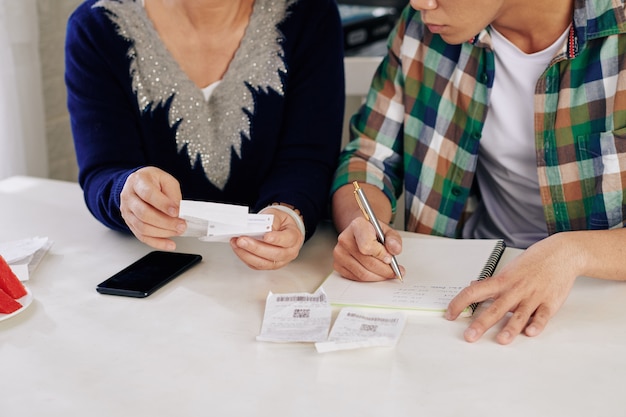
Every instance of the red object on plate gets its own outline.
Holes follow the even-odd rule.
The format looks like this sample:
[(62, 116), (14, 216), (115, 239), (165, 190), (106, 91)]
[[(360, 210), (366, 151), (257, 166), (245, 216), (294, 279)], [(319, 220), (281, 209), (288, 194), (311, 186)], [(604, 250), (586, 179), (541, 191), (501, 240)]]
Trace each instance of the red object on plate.
[(14, 299), (2, 290), (0, 288), (0, 313), (5, 314), (9, 314), (18, 310), (23, 306), (19, 302)]
[(4, 293), (14, 299), (18, 299), (26, 295), (27, 291), (23, 284), (19, 280), (15, 273), (11, 269), (3, 257), (0, 254), (0, 290), (3, 290)]

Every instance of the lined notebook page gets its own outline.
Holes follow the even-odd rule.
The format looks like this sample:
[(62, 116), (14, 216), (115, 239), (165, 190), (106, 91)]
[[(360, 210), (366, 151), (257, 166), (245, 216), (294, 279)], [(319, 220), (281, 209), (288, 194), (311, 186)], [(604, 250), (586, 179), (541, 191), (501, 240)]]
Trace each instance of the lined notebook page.
[[(333, 271), (322, 285), (331, 303), (338, 306), (357, 306), (429, 311), (443, 313), (453, 297), (473, 280), (491, 276), (504, 249), (503, 240), (485, 239), (410, 238), (404, 237), (403, 242), (403, 253), (397, 257), (399, 264), (405, 266), (406, 270), (403, 283), (397, 279), (381, 282), (356, 282), (341, 277), (338, 273)], [(471, 315), (476, 306), (472, 306), (467, 309), (464, 315)]]

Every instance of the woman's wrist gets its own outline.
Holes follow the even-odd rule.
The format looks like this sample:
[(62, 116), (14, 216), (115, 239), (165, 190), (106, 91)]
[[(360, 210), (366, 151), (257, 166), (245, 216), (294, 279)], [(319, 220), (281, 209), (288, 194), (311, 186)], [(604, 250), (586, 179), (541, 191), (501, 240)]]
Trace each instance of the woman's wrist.
[(305, 232), (306, 232), (302, 215), (298, 209), (293, 206), (289, 205), (285, 203), (273, 203), (260, 211), (262, 212), (267, 209), (276, 209), (285, 213), (289, 215), (293, 219), (301, 233), (304, 238), (306, 236)]

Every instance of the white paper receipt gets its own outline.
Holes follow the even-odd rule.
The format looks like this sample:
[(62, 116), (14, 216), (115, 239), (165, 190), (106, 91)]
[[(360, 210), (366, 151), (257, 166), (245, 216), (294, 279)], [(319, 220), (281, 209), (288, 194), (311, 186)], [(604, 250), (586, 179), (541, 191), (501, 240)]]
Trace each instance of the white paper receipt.
[(272, 230), (273, 215), (265, 214), (251, 214), (246, 206), (198, 201), (182, 200), (180, 204), (179, 216), (187, 221), (187, 231), (181, 236), (196, 237), (203, 241), (216, 241), (227, 242), (231, 237), (244, 236), (260, 236)]
[(38, 266), (43, 257), (51, 247), (53, 242), (46, 237), (40, 237), (36, 237), (7, 242), (0, 242), (0, 254), (8, 264), (21, 281), (26, 281)]
[(280, 342), (319, 342), (327, 339), (331, 320), (331, 306), (324, 291), (320, 289), (313, 294), (307, 293), (299, 293), (277, 294), (270, 292), (267, 298), (264, 316), (261, 331), (257, 337), (257, 341)]
[(341, 350), (380, 346), (395, 346), (404, 328), (406, 320), (405, 314), (401, 311), (389, 313), (363, 309), (351, 308), (343, 308), (335, 321), (327, 341), (315, 343), (316, 349), (319, 353)]

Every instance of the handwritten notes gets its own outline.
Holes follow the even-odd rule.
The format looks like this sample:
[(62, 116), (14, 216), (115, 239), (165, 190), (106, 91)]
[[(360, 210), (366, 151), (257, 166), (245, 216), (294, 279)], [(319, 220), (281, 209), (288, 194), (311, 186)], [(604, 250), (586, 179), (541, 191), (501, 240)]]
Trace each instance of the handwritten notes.
[[(341, 277), (336, 271), (331, 274), (322, 285), (333, 305), (390, 308), (409, 310), (428, 311), (443, 314), (452, 298), (472, 281), (478, 279), (486, 274), (490, 275), (503, 250), (502, 241), (494, 239), (471, 239), (463, 240), (457, 239), (416, 237), (403, 239), (403, 252), (398, 256), (398, 260), (406, 269), (403, 283), (397, 279), (380, 282), (361, 282), (351, 281)], [(462, 314), (468, 317), (473, 311), (469, 308)]]

